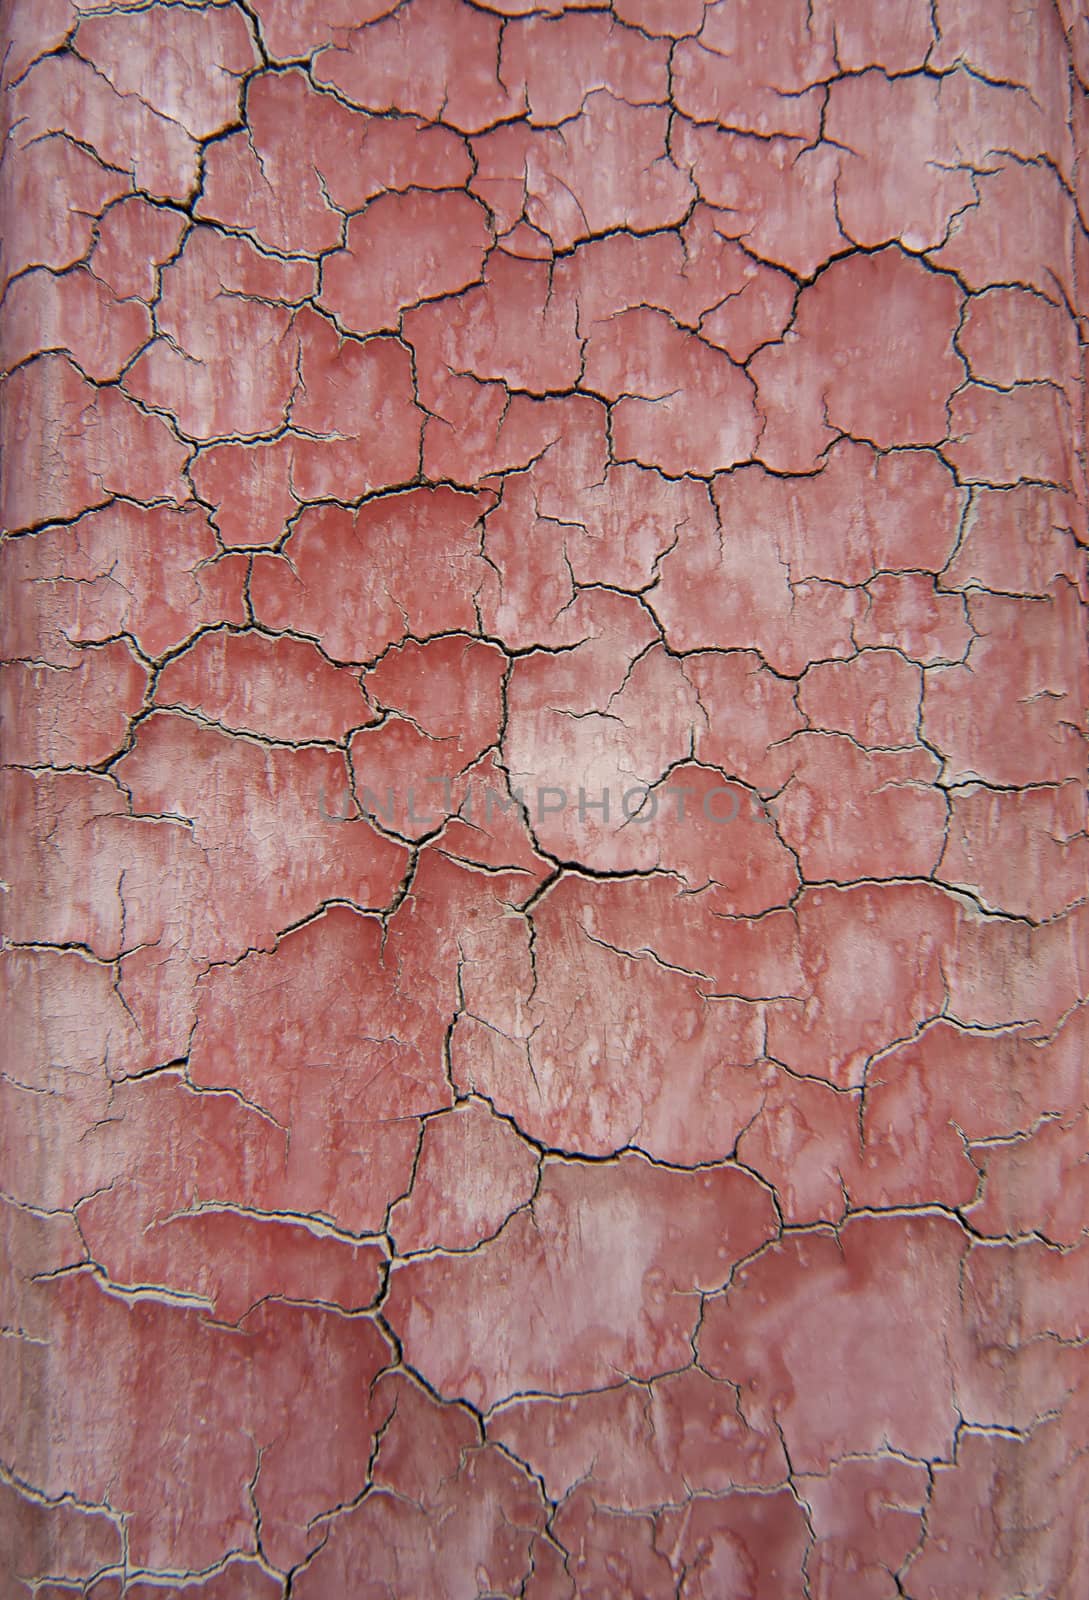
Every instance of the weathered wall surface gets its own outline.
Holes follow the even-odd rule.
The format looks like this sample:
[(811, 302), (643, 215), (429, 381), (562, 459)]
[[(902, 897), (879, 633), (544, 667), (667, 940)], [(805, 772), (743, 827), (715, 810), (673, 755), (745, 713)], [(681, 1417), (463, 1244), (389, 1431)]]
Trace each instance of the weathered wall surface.
[(324, 1600), (660, 1600), (1074, 1600), (1089, 1593), (1087, 968), (1082, 324), (1089, 24), (1075, 0), (540, 0), (245, 0), (209, 4), (20, 0), (6, 6), (2, 240), (4, 965), (1, 1594)]

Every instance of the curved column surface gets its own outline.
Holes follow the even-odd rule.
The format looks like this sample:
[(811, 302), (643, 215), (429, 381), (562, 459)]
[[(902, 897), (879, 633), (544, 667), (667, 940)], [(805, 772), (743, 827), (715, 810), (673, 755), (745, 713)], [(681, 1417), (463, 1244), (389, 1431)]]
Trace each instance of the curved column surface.
[(0, 328), (4, 1062), (0, 1088), (0, 1598), (110, 1600), (1078, 1600), (1089, 1592), (1089, 1243), (1086, 517), (1082, 288), (1089, 275), (1089, 12), (1068, 0), (6, 0)]

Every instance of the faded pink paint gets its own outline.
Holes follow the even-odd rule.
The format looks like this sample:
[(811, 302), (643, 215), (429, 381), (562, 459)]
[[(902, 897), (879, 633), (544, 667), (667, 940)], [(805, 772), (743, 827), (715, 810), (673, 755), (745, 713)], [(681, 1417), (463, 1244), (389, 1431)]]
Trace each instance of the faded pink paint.
[(0, 1595), (335, 1600), (659, 1600), (1065, 1600), (1086, 1593), (1089, 1194), (1084, 397), (1089, 15), (1077, 0), (153, 0), (5, 0), (0, 339), (4, 1063), (0, 1083)]

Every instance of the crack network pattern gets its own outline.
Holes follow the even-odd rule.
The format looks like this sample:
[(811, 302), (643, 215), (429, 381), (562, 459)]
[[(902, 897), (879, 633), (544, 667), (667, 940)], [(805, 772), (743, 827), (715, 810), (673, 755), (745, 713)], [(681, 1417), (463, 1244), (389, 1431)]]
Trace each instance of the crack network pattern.
[(1089, 13), (1067, 0), (5, 0), (0, 379), (5, 1051), (0, 1093), (4, 1251), (0, 1395), (0, 1553), (4, 1599), (411, 1600), (896, 1600), (1074, 1600), (1088, 1592), (1089, 848), (1086, 826), (1084, 280), (1089, 271)]

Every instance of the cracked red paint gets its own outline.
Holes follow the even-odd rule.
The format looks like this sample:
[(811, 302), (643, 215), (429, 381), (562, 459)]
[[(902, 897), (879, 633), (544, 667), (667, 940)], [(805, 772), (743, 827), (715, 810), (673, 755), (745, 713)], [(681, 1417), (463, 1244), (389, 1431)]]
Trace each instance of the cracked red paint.
[(1084, 285), (1089, 268), (1089, 13), (1072, 0), (4, 0), (0, 343), (4, 1059), (0, 1079), (0, 1592), (56, 1600), (517, 1597), (527, 1600), (1065, 1600), (1085, 1593), (1088, 1193)]

